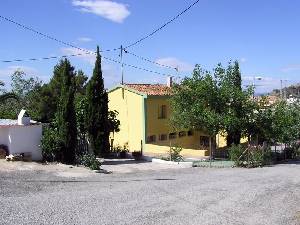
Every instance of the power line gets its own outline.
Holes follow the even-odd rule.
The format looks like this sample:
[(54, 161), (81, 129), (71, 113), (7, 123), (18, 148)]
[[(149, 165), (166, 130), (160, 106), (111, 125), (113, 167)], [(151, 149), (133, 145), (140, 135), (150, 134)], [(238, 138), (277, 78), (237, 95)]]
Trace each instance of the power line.
[(56, 56), (43, 57), (39, 58), (20, 59), (4, 60), (0, 60), (1, 63), (9, 63), (16, 62), (33, 61), (38, 61), (54, 59), (63, 58), (71, 57), (75, 57), (91, 54), (95, 54), (95, 52), (85, 52), (87, 53), (82, 53), (66, 55)]
[(125, 49), (128, 48), (132, 47), (138, 44), (148, 38), (152, 36), (156, 33), (158, 32), (177, 19), (188, 11), (200, 1), (201, 0), (197, 0), (194, 2), (185, 9), (175, 16), (170, 20), (169, 21), (165, 23), (161, 26), (153, 31), (147, 35), (141, 38), (125, 47)]
[(125, 63), (124, 62), (122, 63), (121, 61), (114, 59), (103, 56), (101, 57), (103, 58), (110, 61), (120, 64), (124, 64), (122, 65), (133, 68), (140, 70), (146, 71), (147, 72), (154, 73), (159, 75), (168, 76), (172, 75), (173, 74), (168, 74), (162, 73), (148, 69), (134, 65)]
[[(41, 32), (33, 28), (20, 23), (13, 20), (4, 16), (0, 15), (0, 19), (2, 19), (6, 21), (16, 25), (24, 29), (32, 32), (36, 34), (44, 37), (62, 44), (77, 49), (81, 51), (88, 52), (88, 50), (81, 48), (72, 44), (68, 42), (63, 41), (59, 39), (49, 35)], [(116, 48), (112, 49), (103, 50), (100, 52), (105, 52), (118, 50), (120, 48)]]
[[(96, 52), (90, 52), (88, 53), (75, 54), (58, 56), (43, 57), (39, 58), (21, 59), (4, 60), (0, 60), (0, 62), (5, 63), (19, 62), (28, 61), (37, 61), (55, 59), (59, 58), (76, 57), (89, 54), (96, 54)], [(140, 70), (146, 71), (147, 72), (165, 76), (169, 76), (173, 74), (168, 74), (162, 73), (152, 70), (141, 67), (135, 65), (124, 63), (122, 65)], [(103, 58), (109, 61), (111, 61), (118, 64), (121, 64), (122, 62), (118, 60), (103, 56), (100, 57)]]
[(138, 58), (142, 60), (146, 61), (150, 63), (156, 64), (156, 65), (167, 68), (178, 71), (178, 68), (169, 66), (169, 65), (162, 64), (151, 60), (142, 56), (140, 56), (128, 51), (128, 50), (125, 49), (124, 52), (136, 57), (137, 58)]

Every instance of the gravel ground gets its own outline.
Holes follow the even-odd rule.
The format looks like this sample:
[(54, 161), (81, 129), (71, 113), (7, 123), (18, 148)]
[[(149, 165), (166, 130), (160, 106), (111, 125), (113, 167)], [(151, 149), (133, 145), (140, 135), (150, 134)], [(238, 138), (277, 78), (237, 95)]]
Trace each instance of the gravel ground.
[[(60, 176), (55, 169), (47, 170), (43, 169), (27, 170), (0, 170), (0, 224), (80, 224), (84, 225), (97, 224), (185, 224), (206, 225), (235, 224), (239, 225), (244, 224), (278, 225), (283, 224), (300, 225), (300, 164), (293, 164), (253, 169), (226, 168), (222, 169), (197, 168), (179, 169), (168, 169), (161, 171), (141, 171), (133, 173), (98, 174), (87, 172), (90, 176)], [(68, 172), (67, 168), (64, 172)]]

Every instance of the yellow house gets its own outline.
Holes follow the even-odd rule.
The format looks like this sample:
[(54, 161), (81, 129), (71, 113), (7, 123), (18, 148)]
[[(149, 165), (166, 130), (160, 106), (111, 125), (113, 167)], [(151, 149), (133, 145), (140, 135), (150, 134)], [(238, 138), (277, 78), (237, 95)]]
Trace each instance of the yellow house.
[[(129, 147), (130, 151), (138, 151), (142, 150), (143, 154), (153, 156), (162, 155), (166, 155), (170, 149), (170, 146), (179, 146), (183, 148), (181, 154), (186, 157), (200, 157), (209, 155), (209, 136), (202, 132), (193, 130), (184, 130), (177, 132), (174, 131), (169, 124), (170, 113), (170, 105), (169, 101), (171, 93), (171, 79), (169, 79), (167, 85), (159, 84), (128, 84), (120, 85), (112, 89), (108, 92), (109, 100), (109, 110), (117, 110), (119, 113), (118, 118), (120, 121), (120, 132), (114, 134), (114, 137), (110, 137), (114, 139), (114, 146), (118, 145), (122, 146), (126, 144)], [(222, 147), (224, 144), (224, 139), (217, 137), (217, 143), (218, 147)]]

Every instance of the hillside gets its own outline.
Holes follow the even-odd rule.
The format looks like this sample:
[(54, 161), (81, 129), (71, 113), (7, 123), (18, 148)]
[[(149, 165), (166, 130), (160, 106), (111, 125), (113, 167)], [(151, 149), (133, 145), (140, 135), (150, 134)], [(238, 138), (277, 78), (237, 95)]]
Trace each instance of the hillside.
[[(287, 96), (300, 97), (300, 84), (296, 84), (283, 88), (282, 92), (283, 96)], [(280, 96), (280, 89), (274, 89), (270, 94), (270, 95), (279, 96)]]

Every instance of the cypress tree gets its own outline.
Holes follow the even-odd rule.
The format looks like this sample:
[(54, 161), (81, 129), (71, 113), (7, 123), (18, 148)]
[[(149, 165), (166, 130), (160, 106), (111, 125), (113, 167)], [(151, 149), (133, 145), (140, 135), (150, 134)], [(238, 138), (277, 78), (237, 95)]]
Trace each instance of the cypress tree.
[(69, 61), (65, 58), (61, 71), (61, 88), (58, 107), (57, 114), (58, 135), (61, 142), (61, 149), (63, 161), (70, 164), (75, 161), (75, 150), (77, 142), (77, 137), (76, 116), (74, 102), (75, 88), (74, 75), (74, 69), (71, 65)]
[(86, 129), (94, 152), (96, 156), (102, 155), (102, 156), (106, 155), (109, 151), (109, 134), (108, 111), (108, 97), (107, 93), (104, 88), (104, 82), (102, 74), (101, 63), (101, 57), (99, 52), (99, 48), (97, 45), (97, 55), (95, 65), (92, 76), (87, 85), (86, 94), (87, 101), (86, 112)]

